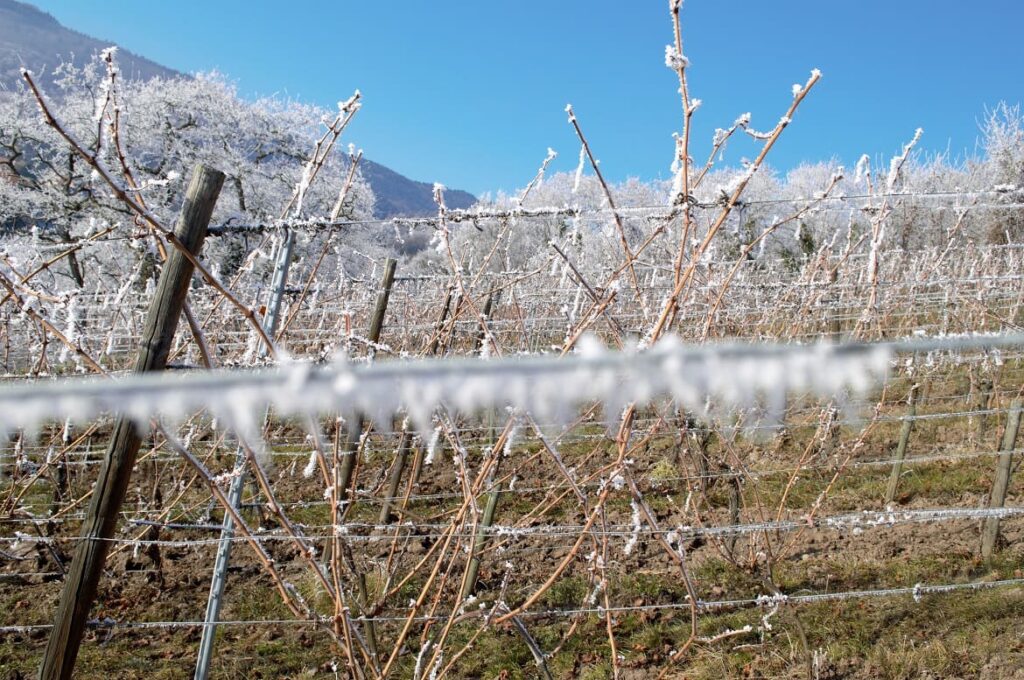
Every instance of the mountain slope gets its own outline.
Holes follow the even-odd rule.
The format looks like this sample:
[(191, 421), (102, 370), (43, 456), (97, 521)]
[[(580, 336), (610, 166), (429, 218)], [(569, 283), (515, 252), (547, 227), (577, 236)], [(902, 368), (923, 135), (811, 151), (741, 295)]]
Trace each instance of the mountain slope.
[[(112, 42), (99, 40), (62, 26), (54, 17), (29, 4), (13, 0), (0, 0), (0, 91), (15, 88), (20, 81), (20, 68), (24, 66), (35, 72), (46, 89), (53, 90), (53, 68), (64, 62), (71, 62), (80, 68), (94, 58), (95, 53), (110, 46)], [(365, 159), (361, 163), (362, 172), (376, 195), (375, 215), (379, 218), (398, 216), (422, 216), (436, 213), (431, 184), (412, 180), (384, 166)], [(122, 76), (130, 80), (148, 80), (154, 78), (184, 77), (183, 74), (125, 50), (118, 50), (118, 61)], [(445, 196), (449, 208), (467, 208), (477, 200), (472, 194), (458, 190), (449, 190)]]
[[(102, 41), (64, 27), (52, 16), (28, 4), (12, 0), (0, 0), (0, 88), (10, 88), (20, 80), (20, 67), (24, 66), (34, 71), (42, 78), (44, 86), (52, 86), (52, 70), (62, 62), (69, 61), (82, 68), (96, 52), (110, 46), (110, 42)], [(118, 50), (118, 61), (123, 76), (130, 80), (146, 80), (156, 77), (174, 77), (182, 74), (125, 50)]]
[[(361, 173), (373, 189), (376, 196), (375, 214), (382, 218), (400, 215), (413, 216), (427, 215), (436, 212), (436, 207), (433, 201), (433, 184), (411, 180), (384, 166), (365, 159), (360, 164)], [(453, 209), (468, 208), (476, 202), (476, 198), (470, 193), (455, 189), (449, 189), (445, 191), (446, 206)]]

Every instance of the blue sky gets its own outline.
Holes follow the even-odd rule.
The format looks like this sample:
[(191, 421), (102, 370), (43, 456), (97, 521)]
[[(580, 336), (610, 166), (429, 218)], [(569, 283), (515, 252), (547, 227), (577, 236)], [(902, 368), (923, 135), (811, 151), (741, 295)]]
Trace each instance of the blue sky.
[[(366, 101), (347, 136), (372, 158), (412, 178), (477, 192), (520, 187), (530, 180), (549, 146), (560, 152), (554, 170), (574, 168), (579, 148), (563, 110), (571, 102), (605, 173), (612, 179), (667, 177), (680, 116), (675, 77), (664, 65), (664, 46), (672, 40), (667, 0), (444, 0), (403, 2), (304, 0), (287, 3), (237, 0), (156, 2), (135, 0), (37, 0), (36, 4), (71, 28), (114, 42), (172, 68), (188, 72), (216, 69), (235, 79), (243, 95), (279, 94), (331, 106), (359, 87)], [(683, 9), (684, 50), (691, 62), (691, 93), (705, 102), (694, 119), (695, 155), (706, 153), (712, 132), (750, 110), (755, 128), (770, 128), (789, 104), (791, 84), (805, 81), (812, 67), (825, 74), (769, 158), (770, 164), (783, 171), (803, 162), (836, 158), (850, 167), (863, 152), (882, 158), (895, 153), (919, 125), (925, 130), (920, 148), (929, 153), (948, 152), (955, 161), (975, 153), (979, 121), (986, 105), (1024, 100), (1024, 51), (1019, 48), (1024, 6), (1020, 0), (778, 0), (688, 0)], [(749, 144), (733, 144), (725, 158), (731, 165), (755, 151)]]

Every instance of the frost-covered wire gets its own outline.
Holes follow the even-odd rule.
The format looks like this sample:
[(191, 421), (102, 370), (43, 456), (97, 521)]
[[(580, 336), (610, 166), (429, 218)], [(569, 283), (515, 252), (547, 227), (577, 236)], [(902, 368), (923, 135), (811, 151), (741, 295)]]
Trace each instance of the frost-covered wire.
[[(688, 346), (668, 337), (648, 352), (608, 353), (594, 341), (584, 344), (580, 353), (569, 358), (533, 357), (520, 359), (396, 361), (369, 365), (293, 363), (268, 371), (214, 371), (178, 376), (134, 375), (118, 380), (53, 381), (19, 385), (0, 390), (0, 429), (33, 428), (48, 418), (87, 419), (106, 411), (120, 413), (144, 424), (155, 413), (174, 419), (203, 408), (250, 434), (255, 426), (254, 413), (272, 405), (279, 413), (362, 412), (381, 423), (403, 407), (426, 440), (432, 428), (433, 413), (443, 404), (464, 412), (510, 405), (544, 420), (569, 422), (574, 405), (599, 399), (610, 414), (619, 411), (622, 405), (670, 397), (692, 411), (703, 414), (709, 395), (723, 405), (747, 405), (756, 394), (771, 395), (776, 408), (787, 389), (830, 397), (844, 389), (864, 392), (886, 376), (895, 344), (786, 346), (733, 344)], [(1021, 344), (1024, 338), (984, 338), (911, 342), (915, 347), (936, 349)]]
[[(478, 528), (477, 532), (465, 531), (450, 531), (448, 525), (433, 523), (386, 525), (352, 522), (345, 525), (346, 540), (357, 542), (387, 542), (391, 538), (374, 533), (398, 530), (420, 539), (435, 539), (447, 536), (471, 538), (479, 533), (509, 540), (554, 537), (574, 537), (584, 530), (597, 537), (626, 538), (634, 547), (641, 536), (661, 536), (671, 543), (702, 537), (739, 536), (765, 532), (789, 532), (811, 527), (827, 530), (861, 532), (865, 530), (907, 524), (987, 519), (992, 518), (1005, 519), (1024, 516), (1024, 506), (990, 508), (934, 508), (915, 510), (890, 509), (877, 511), (871, 510), (820, 517), (800, 517), (795, 519), (710, 526), (677, 525), (655, 531), (636, 522), (626, 525), (610, 525), (605, 529), (587, 528), (581, 525), (543, 524), (532, 526), (495, 525)], [(217, 545), (222, 538), (166, 539), (67, 537), (58, 539), (15, 532), (14, 536), (0, 537), (0, 543), (71, 543), (88, 540), (104, 540), (112, 544), (149, 545), (181, 548)], [(252, 534), (257, 541), (293, 541), (294, 537), (286, 534), (261, 532)], [(334, 533), (304, 533), (303, 538), (308, 541), (328, 541), (334, 539)], [(303, 530), (332, 529), (328, 526), (313, 527), (303, 526)], [(231, 539), (240, 542), (249, 541), (247, 537), (236, 536)]]
[[(758, 597), (721, 600), (701, 600), (695, 605), (701, 611), (714, 611), (772, 606), (781, 603), (796, 605), (862, 599), (910, 596), (916, 604), (923, 596), (968, 591), (981, 591), (1024, 586), (1024, 578), (941, 584), (919, 584), (909, 587), (871, 589)], [(90, 620), (86, 625), (95, 629), (169, 629), (192, 628), (216, 625), (237, 627), (281, 625), (298, 626), (321, 626), (325, 621), (305, 619), (244, 619), (222, 620), (213, 624), (202, 621), (122, 621), (106, 618)], [(589, 614), (622, 613), (682, 609), (691, 609), (689, 601), (604, 607), (598, 606), (577, 608), (535, 609), (522, 612), (518, 616), (526, 618), (572, 617)], [(417, 622), (443, 621), (451, 617), (448, 613), (416, 616), (394, 616), (352, 617), (352, 621), (400, 623), (411, 620)], [(48, 630), (53, 626), (48, 624), (16, 626), (0, 626), (0, 634), (22, 634)], [(470, 619), (487, 614), (483, 610), (467, 612), (463, 617)]]

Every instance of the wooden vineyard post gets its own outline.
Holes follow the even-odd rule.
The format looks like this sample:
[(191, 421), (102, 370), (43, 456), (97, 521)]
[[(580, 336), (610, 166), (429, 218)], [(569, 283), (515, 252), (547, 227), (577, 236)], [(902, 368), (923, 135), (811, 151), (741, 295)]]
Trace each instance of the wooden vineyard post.
[(972, 374), (972, 383), (971, 388), (974, 393), (976, 398), (971, 407), (977, 412), (974, 418), (972, 417), (974, 428), (972, 433), (979, 444), (984, 442), (987, 428), (987, 411), (989, 407), (993, 385), (992, 380), (977, 375)]
[(393, 517), (393, 509), (397, 503), (399, 490), (403, 473), (408, 461), (408, 455), (411, 448), (412, 435), (407, 429), (403, 428), (401, 433), (395, 461), (390, 474), (387, 489), (387, 495), (382, 504), (378, 519), (378, 524), (383, 525), (390, 523)]
[[(348, 496), (348, 488), (350, 484), (360, 438), (365, 425), (365, 420), (361, 415), (357, 415), (349, 426), (342, 458), (337, 490), (340, 498), (347, 500)], [(385, 264), (385, 269), (370, 326), (368, 339), (372, 346), (376, 346), (379, 342), (394, 280), (396, 267), (396, 260), (388, 258)]]
[(479, 554), (482, 550), (487, 538), (487, 533), (493, 523), (499, 496), (499, 491), (495, 489), (489, 493), (477, 534), (474, 538), (471, 553), (471, 557), (464, 586), (461, 595), (463, 601), (475, 592), (479, 574), (480, 558)]
[(440, 344), (441, 338), (450, 307), (454, 289), (454, 285), (449, 285), (447, 289), (445, 298), (440, 315), (435, 325), (434, 336), (428, 349), (427, 354), (431, 356), (436, 355)]
[(395, 276), (396, 264), (396, 260), (392, 258), (387, 258), (385, 265), (385, 269), (383, 278), (376, 302), (374, 311), (369, 330), (369, 338), (372, 343), (378, 343), (381, 334)]
[[(1003, 435), (989, 507), (990, 509), (1003, 508), (1009, 484), (1012, 465), (1012, 457), (1020, 425), (1022, 406), (1022, 402), (1019, 398), (1013, 400), (1010, 407), (1006, 427)], [(987, 560), (991, 558), (997, 541), (1000, 521), (998, 517), (988, 517), (984, 524), (982, 538), (982, 557)]]
[[(366, 424), (365, 419), (361, 414), (357, 414), (347, 426), (347, 432), (341, 460), (335, 473), (336, 492), (343, 503), (350, 500), (348, 491), (350, 486), (362, 434)], [(388, 258), (385, 263), (385, 269), (370, 325), (368, 338), (372, 352), (379, 343), (394, 281), (397, 262), (392, 258)], [(367, 621), (366, 628), (371, 653), (376, 657), (377, 651), (375, 625)], [(368, 599), (365, 574), (359, 572), (356, 577), (361, 599), (365, 607)], [(391, 507), (385, 502), (385, 508)]]
[[(490, 321), (494, 299), (494, 292), (488, 294), (481, 312), (485, 324)], [(477, 349), (482, 353), (485, 349), (488, 341), (487, 334), (484, 327), (481, 328), (477, 337)]]
[(910, 436), (916, 416), (916, 408), (918, 396), (920, 391), (919, 386), (915, 384), (911, 388), (907, 415), (903, 421), (892, 470), (886, 491), (885, 502), (888, 506), (894, 500), (905, 457)]
[[(39, 674), (42, 680), (65, 679), (71, 676), (87, 620), (114, 532), (141, 441), (141, 434), (136, 424), (125, 416), (116, 421), (107, 451), (80, 534), (81, 539), (63, 588)], [(193, 265), (178, 249), (172, 249), (163, 267), (154, 297), (150, 304), (134, 368), (136, 372), (160, 371), (165, 368), (193, 272)], [(174, 231), (186, 249), (194, 255), (200, 254), (211, 215), (224, 180), (223, 173), (199, 164), (195, 169)]]
[(833, 342), (840, 342), (842, 338), (842, 322), (839, 313), (839, 303), (841, 300), (841, 295), (836, 291), (835, 286), (838, 276), (838, 264), (837, 267), (830, 272), (829, 280), (831, 293), (829, 298), (832, 302), (832, 306), (827, 312), (829, 320), (829, 334)]
[[(734, 475), (729, 480), (730, 491), (728, 500), (729, 518), (730, 524), (734, 526), (739, 525), (740, 521), (740, 512), (742, 497), (742, 491), (739, 477)], [(739, 534), (733, 533), (726, 537), (724, 542), (729, 556), (734, 558), (738, 536)]]
[[(488, 494), (484, 512), (479, 525), (477, 534), (474, 538), (470, 552), (470, 559), (460, 599), (464, 600), (475, 592), (478, 579), (480, 563), (480, 554), (486, 542), (488, 531), (493, 524), (500, 493), (497, 488), (493, 488)], [(490, 409), (486, 414), (488, 436), (492, 449), (495, 445), (495, 429), (496, 413), (494, 409)], [(493, 309), (494, 294), (490, 293), (487, 297), (482, 314), (485, 322), (489, 322)], [(482, 352), (486, 343), (490, 341), (482, 328), (478, 340), (478, 351)], [(497, 474), (498, 466), (501, 460), (501, 454), (499, 454), (491, 474), (491, 483)]]

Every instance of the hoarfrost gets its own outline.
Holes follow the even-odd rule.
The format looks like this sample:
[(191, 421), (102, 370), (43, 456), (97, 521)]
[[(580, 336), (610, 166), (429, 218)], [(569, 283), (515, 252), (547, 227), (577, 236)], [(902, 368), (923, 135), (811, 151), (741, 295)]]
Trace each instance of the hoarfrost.
[(578, 163), (575, 173), (572, 193), (575, 194), (579, 191), (580, 186), (584, 169), (584, 165), (586, 157), (586, 149), (581, 144)]
[(664, 60), (666, 67), (676, 71), (687, 68), (689, 65), (689, 61), (687, 57), (683, 55), (672, 45), (666, 45), (665, 50), (665, 55)]
[(624, 547), (623, 551), (626, 556), (630, 555), (634, 549), (639, 539), (639, 535), (641, 530), (641, 510), (639, 505), (635, 500), (631, 500), (631, 533)]
[(759, 398), (766, 404), (765, 420), (777, 419), (786, 392), (805, 391), (822, 398), (832, 398), (845, 389), (861, 394), (887, 375), (892, 351), (889, 346), (837, 346), (828, 344), (780, 346), (733, 344), (686, 346), (670, 335), (645, 351), (616, 353), (605, 350), (595, 339), (583, 343), (579, 354), (565, 358), (547, 357), (412, 361), (399, 360), (372, 364), (355, 364), (342, 360), (326, 366), (297, 362), (262, 371), (221, 371), (179, 375), (133, 375), (115, 380), (82, 379), (11, 387), (0, 390), (0, 429), (8, 432), (16, 428), (32, 429), (48, 418), (88, 419), (104, 412), (122, 413), (145, 427), (154, 414), (179, 419), (201, 407), (226, 420), (251, 442), (259, 438), (254, 415), (270, 407), (283, 414), (364, 412), (371, 420), (380, 421), (404, 409), (422, 437), (430, 441), (426, 462), (430, 463), (442, 430), (431, 421), (439, 408), (461, 413), (510, 406), (543, 422), (554, 423), (572, 416), (574, 406), (600, 401), (611, 415), (627, 403), (643, 404), (666, 398), (707, 419), (709, 402), (725, 413), (734, 408), (748, 408)]

